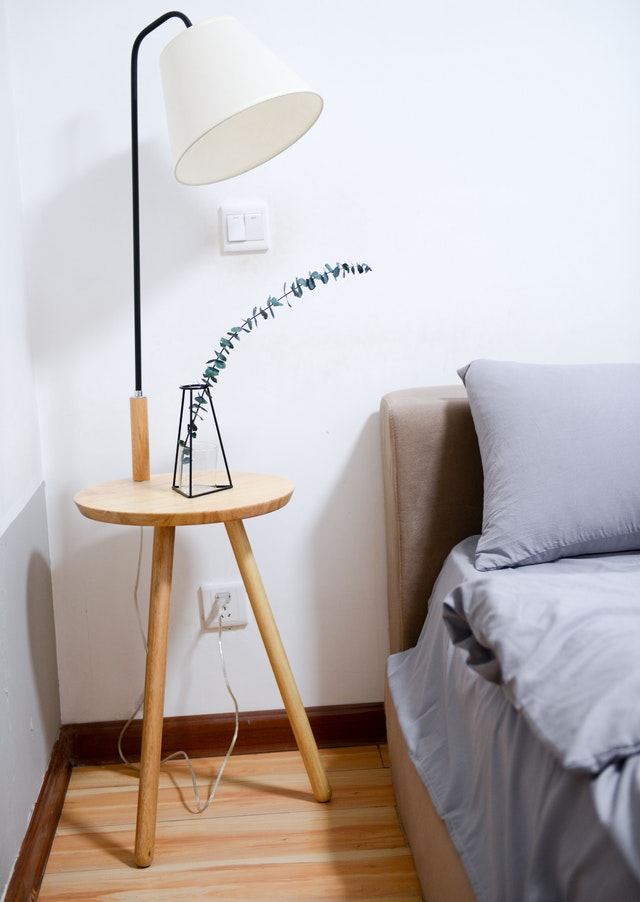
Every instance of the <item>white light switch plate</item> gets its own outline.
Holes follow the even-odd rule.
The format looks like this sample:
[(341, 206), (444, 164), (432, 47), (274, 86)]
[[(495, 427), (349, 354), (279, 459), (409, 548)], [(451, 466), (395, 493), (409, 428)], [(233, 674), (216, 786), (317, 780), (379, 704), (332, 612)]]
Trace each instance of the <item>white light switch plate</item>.
[(223, 254), (248, 253), (261, 253), (267, 251), (269, 247), (269, 234), (268, 213), (266, 204), (259, 202), (245, 202), (233, 203), (229, 202), (221, 205), (220, 210), (220, 222), (221, 250)]

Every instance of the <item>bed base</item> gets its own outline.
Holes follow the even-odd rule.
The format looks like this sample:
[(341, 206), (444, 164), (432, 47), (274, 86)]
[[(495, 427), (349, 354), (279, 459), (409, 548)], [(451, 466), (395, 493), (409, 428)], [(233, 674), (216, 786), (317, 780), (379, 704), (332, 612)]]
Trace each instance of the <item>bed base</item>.
[[(462, 539), (481, 531), (482, 505), (482, 470), (476, 435), (464, 388), (460, 387), (415, 388), (393, 392), (382, 398), (380, 411), (387, 548), (388, 595), (391, 653), (398, 652), (415, 645), (422, 629), (433, 584), (450, 549)], [(389, 754), (399, 815), (413, 855), (425, 902), (470, 902), (476, 898), (459, 856), (409, 756), (388, 688), (385, 697)]]
[(387, 726), (387, 740), (391, 765), (393, 786), (401, 823), (410, 846), (425, 902), (475, 902), (476, 898), (465, 870), (444, 823), (439, 816), (423, 783), (410, 759), (408, 749), (399, 726), (397, 715), (387, 686), (385, 693), (385, 707)]

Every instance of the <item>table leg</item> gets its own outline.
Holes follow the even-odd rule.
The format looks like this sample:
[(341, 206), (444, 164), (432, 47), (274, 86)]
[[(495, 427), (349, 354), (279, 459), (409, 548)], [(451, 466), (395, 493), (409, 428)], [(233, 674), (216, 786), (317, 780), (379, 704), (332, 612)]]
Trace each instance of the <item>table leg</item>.
[(224, 522), (227, 532), (277, 683), (316, 799), (322, 803), (331, 799), (331, 788), (319, 755), (318, 749), (291, 669), (242, 520)]
[(139, 786), (135, 846), (135, 862), (140, 867), (150, 866), (154, 855), (158, 790), (161, 753), (168, 635), (175, 527), (154, 527), (154, 535), (151, 580), (148, 637)]

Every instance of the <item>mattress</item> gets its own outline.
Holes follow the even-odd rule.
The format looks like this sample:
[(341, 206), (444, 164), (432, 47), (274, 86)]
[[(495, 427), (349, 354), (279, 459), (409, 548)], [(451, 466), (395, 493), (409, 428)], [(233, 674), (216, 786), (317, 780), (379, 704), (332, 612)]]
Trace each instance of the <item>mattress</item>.
[(454, 589), (479, 574), (473, 565), (477, 536), (460, 543), (450, 554), (435, 585), (423, 631), (416, 647), (389, 657), (388, 684), (412, 761), (457, 849), (478, 899), (488, 902), (568, 899), (574, 902), (625, 902), (640, 899), (640, 880), (634, 870), (640, 812), (630, 803), (629, 784), (637, 781), (640, 770), (635, 759), (627, 767), (617, 762), (597, 773), (567, 769), (516, 710), (499, 684), (487, 680), (468, 664), (465, 648), (453, 646), (442, 612)]

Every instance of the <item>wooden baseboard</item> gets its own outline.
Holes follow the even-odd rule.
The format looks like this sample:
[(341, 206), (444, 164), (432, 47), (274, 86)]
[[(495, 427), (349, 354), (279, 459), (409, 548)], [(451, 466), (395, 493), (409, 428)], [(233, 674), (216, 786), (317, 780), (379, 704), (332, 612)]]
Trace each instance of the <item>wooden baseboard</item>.
[[(386, 734), (383, 703), (307, 708), (310, 724), (319, 747), (384, 743)], [(163, 728), (162, 757), (183, 749), (190, 757), (211, 757), (225, 754), (231, 740), (235, 724), (234, 714), (165, 717)], [(296, 749), (296, 744), (285, 710), (246, 712), (240, 715), (240, 727), (234, 753), (241, 754)], [(88, 723), (63, 726), (62, 730), (66, 736), (73, 766), (115, 763), (119, 761), (117, 746), (118, 738), (124, 725), (124, 721)], [(123, 739), (122, 748), (127, 760), (138, 761), (141, 743), (142, 721), (136, 720), (129, 727)]]
[(36, 804), (5, 894), (4, 902), (30, 902), (37, 897), (53, 840), (61, 813), (72, 769), (70, 750), (66, 737), (61, 729), (53, 747), (49, 763)]
[[(62, 726), (52, 752), (48, 769), (3, 902), (33, 902), (37, 897), (62, 809), (73, 766), (107, 764), (120, 761), (116, 744), (125, 721), (72, 724)], [(307, 713), (318, 747), (326, 747), (378, 744), (386, 742), (385, 708), (382, 703), (308, 708)], [(222, 714), (164, 718), (162, 757), (182, 749), (192, 758), (225, 755), (235, 727), (234, 714)], [(240, 729), (233, 754), (243, 754), (296, 749), (296, 744), (285, 710), (244, 713), (240, 715)], [(128, 760), (138, 761), (141, 741), (141, 721), (134, 721), (126, 733), (121, 747)]]

